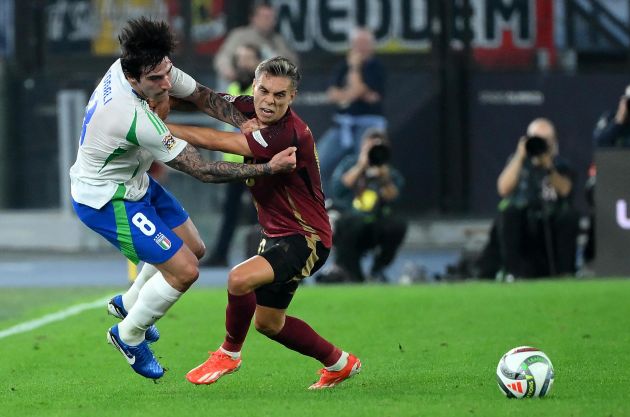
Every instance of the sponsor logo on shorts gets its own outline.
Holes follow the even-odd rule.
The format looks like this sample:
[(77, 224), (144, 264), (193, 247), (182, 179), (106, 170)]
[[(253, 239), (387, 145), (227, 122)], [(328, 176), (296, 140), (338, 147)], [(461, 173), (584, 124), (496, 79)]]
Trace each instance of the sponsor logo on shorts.
[(155, 242), (164, 250), (169, 250), (171, 247), (171, 242), (166, 236), (161, 233), (158, 233), (154, 239)]
[(262, 146), (266, 148), (267, 146), (268, 148), (268, 144), (264, 139), (260, 131), (261, 130), (257, 130), (252, 132), (252, 135), (255, 141), (259, 143)]
[(169, 132), (169, 134), (165, 136), (162, 140), (163, 145), (167, 151), (171, 151), (175, 145), (175, 140), (171, 134)]

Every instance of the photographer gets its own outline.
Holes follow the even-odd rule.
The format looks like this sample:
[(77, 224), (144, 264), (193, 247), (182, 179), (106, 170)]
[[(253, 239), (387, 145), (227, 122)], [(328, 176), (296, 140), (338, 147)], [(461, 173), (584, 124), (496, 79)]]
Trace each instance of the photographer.
[(629, 109), (630, 101), (630, 85), (625, 89), (625, 94), (620, 97), (617, 109), (615, 113), (611, 112), (606, 112), (598, 121), (593, 134), (595, 145), (599, 147), (612, 147), (617, 146), (622, 147), (626, 147), (630, 146), (630, 113)]
[(531, 122), (527, 130), (527, 135), (519, 140), (516, 151), (500, 175), (497, 182), (498, 193), (503, 199), (499, 205), (499, 213), (496, 232), (505, 276), (520, 277), (535, 277), (571, 274), (575, 272), (576, 241), (578, 229), (578, 214), (571, 206), (572, 174), (566, 162), (558, 156), (558, 149), (554, 125), (547, 119), (539, 118)]
[[(606, 111), (598, 120), (593, 133), (593, 141), (596, 148), (630, 147), (630, 84), (625, 89), (625, 93), (619, 99), (616, 111)], [(594, 260), (596, 253), (595, 230), (596, 226), (595, 219), (595, 188), (597, 180), (595, 163), (593, 162), (589, 168), (587, 181), (585, 185), (585, 195), (588, 206), (588, 214), (590, 225), (588, 232), (588, 240), (584, 252), (584, 260), (589, 261)]]
[(349, 156), (343, 159), (332, 175), (332, 195), (334, 207), (340, 211), (340, 217), (336, 222), (333, 242), (336, 253), (336, 264), (333, 268), (339, 276), (334, 281), (344, 281), (361, 282), (366, 280), (360, 265), (360, 258), (373, 248), (375, 254), (373, 264), (369, 275), (370, 279), (386, 282), (385, 268), (391, 264), (406, 234), (407, 223), (392, 214), (392, 205), (399, 196), (404, 182), (400, 173), (389, 164), (390, 145), (384, 132), (376, 129), (368, 129), (363, 136), (359, 156)]

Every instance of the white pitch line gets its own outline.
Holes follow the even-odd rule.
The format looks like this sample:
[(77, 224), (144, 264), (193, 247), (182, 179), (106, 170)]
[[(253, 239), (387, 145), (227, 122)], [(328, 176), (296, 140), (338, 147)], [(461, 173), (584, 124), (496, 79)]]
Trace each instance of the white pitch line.
[(99, 299), (92, 302), (75, 305), (63, 310), (43, 316), (43, 317), (25, 322), (0, 331), (0, 339), (2, 339), (17, 334), (26, 332), (43, 326), (50, 323), (63, 320), (74, 315), (80, 314), (84, 311), (101, 307), (104, 308), (111, 297), (108, 297), (103, 299)]

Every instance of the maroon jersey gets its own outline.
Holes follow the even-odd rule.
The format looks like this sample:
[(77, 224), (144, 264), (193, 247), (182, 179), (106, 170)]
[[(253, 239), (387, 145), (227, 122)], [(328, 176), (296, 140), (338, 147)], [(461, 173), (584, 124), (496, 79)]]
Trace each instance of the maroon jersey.
[[(254, 156), (253, 163), (263, 163), (269, 161), (274, 155), (290, 146), (295, 146), (297, 165), (295, 170), (289, 173), (253, 178), (246, 181), (254, 199), (258, 214), (258, 219), (265, 234), (270, 237), (278, 237), (299, 234), (319, 240), (329, 249), (332, 244), (332, 232), (327, 212), (325, 208), (325, 198), (322, 190), (318, 159), (314, 139), (309, 127), (289, 108), (286, 114), (276, 123), (266, 128), (246, 134), (249, 147)], [(249, 118), (255, 117), (253, 96), (224, 97), (235, 104), (238, 110)]]

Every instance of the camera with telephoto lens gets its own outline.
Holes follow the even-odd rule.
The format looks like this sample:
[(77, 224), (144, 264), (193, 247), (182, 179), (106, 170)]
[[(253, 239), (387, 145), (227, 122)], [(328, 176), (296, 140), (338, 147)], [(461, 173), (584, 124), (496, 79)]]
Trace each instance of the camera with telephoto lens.
[(537, 136), (529, 136), (526, 140), (525, 145), (525, 149), (528, 157), (536, 157), (545, 154), (549, 149), (549, 145), (545, 139)]
[(390, 157), (390, 149), (387, 145), (383, 143), (379, 143), (371, 147), (368, 152), (368, 162), (369, 166), (381, 166), (385, 164), (389, 161)]

